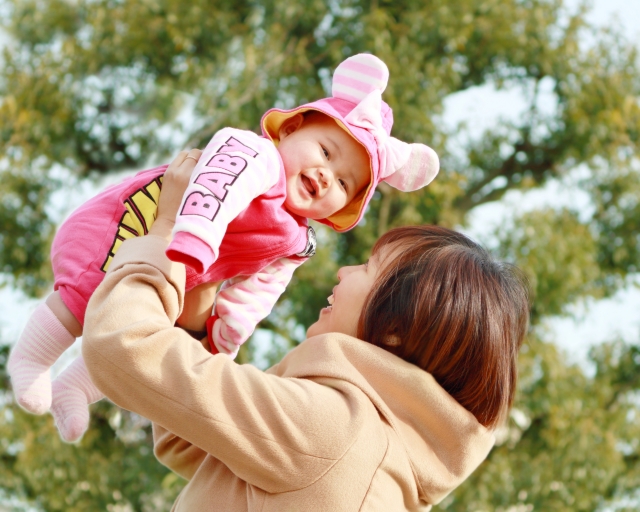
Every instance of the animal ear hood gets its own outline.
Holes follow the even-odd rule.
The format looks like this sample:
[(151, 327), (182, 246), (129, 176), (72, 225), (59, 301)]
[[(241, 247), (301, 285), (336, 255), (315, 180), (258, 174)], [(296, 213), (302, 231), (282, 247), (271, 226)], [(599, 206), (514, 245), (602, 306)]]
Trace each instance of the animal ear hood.
[(387, 85), (389, 74), (388, 68), (383, 61), (371, 54), (358, 54), (344, 60), (335, 70), (332, 81), (332, 96), (290, 110), (272, 109), (265, 113), (261, 122), (263, 134), (277, 144), (279, 128), (285, 120), (297, 114), (312, 110), (319, 111), (331, 117), (367, 150), (370, 162), (370, 178), (368, 186), (349, 204), (338, 212), (325, 219), (318, 221), (330, 226), (338, 232), (344, 232), (354, 227), (362, 217), (377, 185), (382, 181), (402, 191), (413, 191), (425, 186), (435, 178), (439, 169), (439, 160), (434, 150), (424, 144), (408, 144), (390, 136), (393, 120), (392, 109), (383, 101), (381, 96)]

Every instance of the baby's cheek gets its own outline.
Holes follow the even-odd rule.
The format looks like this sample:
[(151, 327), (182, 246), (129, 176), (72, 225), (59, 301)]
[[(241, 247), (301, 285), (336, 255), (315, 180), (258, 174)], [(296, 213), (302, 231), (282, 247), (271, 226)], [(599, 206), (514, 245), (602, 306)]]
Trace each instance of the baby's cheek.
[(332, 202), (331, 206), (332, 212), (327, 215), (331, 215), (336, 213), (348, 205), (349, 201), (347, 195), (343, 192), (335, 194), (333, 198), (332, 197)]

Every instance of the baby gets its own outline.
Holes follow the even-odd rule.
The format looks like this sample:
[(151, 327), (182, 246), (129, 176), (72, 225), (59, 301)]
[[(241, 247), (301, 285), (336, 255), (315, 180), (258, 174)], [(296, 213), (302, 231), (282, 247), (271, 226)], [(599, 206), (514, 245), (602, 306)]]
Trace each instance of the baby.
[[(426, 186), (437, 175), (439, 164), (434, 150), (422, 144), (407, 144), (389, 136), (393, 122), (391, 108), (380, 98), (388, 79), (388, 69), (380, 59), (368, 53), (350, 57), (338, 66), (333, 76), (332, 96), (288, 110), (271, 109), (261, 118), (262, 137), (250, 132), (226, 127), (215, 134), (197, 161), (177, 217), (167, 257), (187, 266), (186, 291), (195, 297), (194, 304), (205, 304), (207, 333), (211, 351), (235, 357), (241, 344), (251, 335), (259, 321), (266, 317), (288, 284), (295, 269), (315, 253), (315, 234), (306, 219), (315, 219), (341, 233), (356, 227), (379, 182), (384, 181), (405, 192)], [(80, 356), (51, 383), (50, 367), (81, 333), (87, 304), (123, 240), (146, 234), (155, 219), (165, 165), (146, 171), (107, 189), (77, 209), (60, 228), (51, 247), (55, 291), (34, 312), (9, 357), (8, 368), (18, 403), (28, 411), (39, 415), (51, 409), (62, 438), (69, 442), (81, 438), (89, 423), (88, 405), (104, 397), (92, 382)], [(197, 331), (205, 328), (201, 322), (181, 326)]]

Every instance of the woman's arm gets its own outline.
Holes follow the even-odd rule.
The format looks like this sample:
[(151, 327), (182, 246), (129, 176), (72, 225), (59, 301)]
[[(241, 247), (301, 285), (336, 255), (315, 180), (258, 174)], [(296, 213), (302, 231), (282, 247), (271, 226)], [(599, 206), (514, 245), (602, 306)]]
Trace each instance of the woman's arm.
[[(202, 454), (191, 449), (189, 444), (221, 461), (240, 478), (269, 492), (282, 492), (310, 484), (335, 463), (344, 454), (359, 429), (358, 407), (348, 401), (340, 391), (305, 379), (287, 379), (264, 373), (249, 365), (238, 365), (224, 354), (212, 355), (196, 340), (174, 325), (182, 306), (185, 278), (184, 265), (172, 262), (164, 255), (170, 236), (170, 218), (163, 220), (160, 210), (157, 233), (124, 242), (113, 261), (104, 280), (94, 293), (87, 308), (83, 346), (83, 356), (93, 381), (114, 403), (148, 418), (187, 443), (173, 445), (177, 450), (167, 457), (175, 463), (177, 471), (186, 476), (194, 474)], [(194, 461), (185, 467), (184, 453), (195, 454)]]
[(153, 423), (153, 432), (154, 454), (159, 461), (177, 474), (188, 480), (191, 479), (204, 460), (207, 454), (201, 449), (170, 432), (156, 423)]
[[(142, 415), (219, 460), (240, 478), (269, 492), (282, 492), (310, 484), (328, 469), (343, 455), (359, 428), (354, 408), (340, 391), (303, 379), (287, 379), (264, 373), (249, 365), (238, 365), (224, 354), (210, 355), (201, 343), (173, 325), (180, 311), (184, 281), (184, 265), (171, 263), (164, 254), (167, 240), (151, 235), (124, 242), (103, 282), (93, 294), (87, 310), (83, 343), (83, 356), (92, 379), (98, 388), (117, 405)], [(330, 443), (319, 441), (318, 431), (332, 432), (336, 425), (340, 426)], [(189, 475), (196, 469), (192, 466), (185, 470), (175, 469)], [(169, 458), (180, 464), (185, 463), (173, 454)]]
[(149, 234), (161, 237), (170, 242), (172, 238), (172, 231), (175, 225), (176, 217), (177, 213), (192, 174), (197, 163), (203, 152), (198, 149), (191, 149), (193, 150), (180, 152), (168, 167), (163, 176), (163, 185), (159, 199), (157, 217), (149, 230)]

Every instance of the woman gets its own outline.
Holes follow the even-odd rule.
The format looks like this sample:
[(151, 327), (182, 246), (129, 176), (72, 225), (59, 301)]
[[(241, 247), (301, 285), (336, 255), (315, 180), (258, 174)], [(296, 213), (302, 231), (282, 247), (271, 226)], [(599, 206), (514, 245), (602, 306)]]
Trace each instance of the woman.
[(504, 420), (512, 403), (516, 380), (516, 358), (528, 321), (528, 296), (522, 280), (512, 267), (497, 262), (465, 236), (439, 227), (409, 227), (390, 231), (377, 242), (367, 264), (339, 269), (338, 283), (318, 319), (306, 332), (309, 338), (265, 373), (249, 365), (237, 365), (226, 354), (211, 355), (201, 344), (173, 324), (181, 313), (184, 293), (185, 269), (164, 257), (184, 181), (179, 160), (165, 179), (157, 218), (149, 236), (125, 241), (88, 306), (82, 352), (93, 381), (115, 403), (154, 421), (155, 454), (161, 462), (189, 481), (173, 506), (176, 511), (210, 510), (231, 511), (371, 511), (428, 510), (468, 477), (486, 457), (494, 442), (492, 430)]

